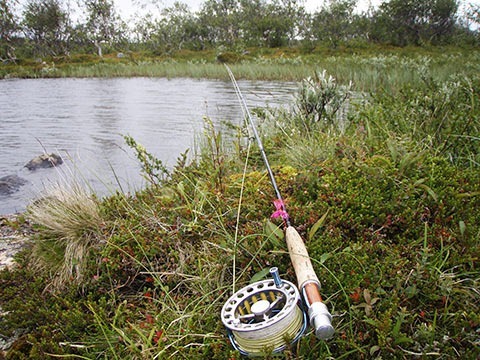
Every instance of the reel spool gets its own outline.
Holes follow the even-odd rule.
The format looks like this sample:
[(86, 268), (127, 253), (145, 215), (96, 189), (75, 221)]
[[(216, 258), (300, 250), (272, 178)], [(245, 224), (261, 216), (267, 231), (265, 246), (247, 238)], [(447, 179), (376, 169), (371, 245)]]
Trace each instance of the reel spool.
[(307, 326), (307, 316), (300, 306), (301, 302), (299, 292), (293, 283), (280, 279), (277, 268), (272, 268), (270, 272), (274, 279), (258, 281), (241, 289), (231, 296), (224, 305), (221, 312), (222, 321), (227, 329), (230, 340), (235, 349), (244, 355), (253, 356), (265, 355), (265, 352), (279, 352), (285, 349), (287, 345), (294, 343), (303, 335)]

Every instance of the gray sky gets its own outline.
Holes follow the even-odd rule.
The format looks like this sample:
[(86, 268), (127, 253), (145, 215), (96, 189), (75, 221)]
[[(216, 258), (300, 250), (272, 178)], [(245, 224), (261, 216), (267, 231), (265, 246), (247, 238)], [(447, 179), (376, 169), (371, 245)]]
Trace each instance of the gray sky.
[[(128, 20), (133, 15), (140, 10), (142, 5), (148, 5), (148, 9), (152, 12), (156, 10), (171, 6), (173, 5), (175, 1), (179, 1), (185, 3), (194, 11), (199, 10), (201, 4), (205, 2), (205, 0), (114, 0), (117, 9), (124, 20)], [(387, 0), (357, 0), (357, 10), (363, 11), (367, 9), (371, 6), (377, 7), (381, 3)], [(328, 3), (329, 0), (305, 0), (304, 4), (307, 11), (313, 12), (319, 9), (324, 3)], [(459, 0), (460, 6), (460, 12), (466, 4), (480, 5), (480, 0)], [(139, 13), (144, 14), (148, 11), (144, 10)]]
[[(155, 5), (159, 8), (169, 7), (169, 6), (173, 5), (176, 0), (114, 0), (118, 11), (122, 14), (122, 17), (126, 20), (138, 10), (140, 9), (142, 4), (149, 4), (147, 9), (155, 9)], [(304, 4), (307, 11), (313, 12), (321, 7), (324, 1), (320, 0), (306, 0)], [(200, 6), (206, 0), (178, 0), (181, 2), (185, 3), (194, 11), (199, 10)], [(359, 7), (366, 10), (371, 3), (374, 6), (379, 4), (382, 0), (358, 0)], [(480, 0), (471, 0), (474, 1), (480, 1)]]

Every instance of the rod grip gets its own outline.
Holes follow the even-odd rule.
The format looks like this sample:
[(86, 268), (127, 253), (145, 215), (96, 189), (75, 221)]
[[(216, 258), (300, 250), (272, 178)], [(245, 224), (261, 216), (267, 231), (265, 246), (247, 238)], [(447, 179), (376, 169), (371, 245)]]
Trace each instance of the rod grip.
[(287, 246), (291, 260), (293, 266), (296, 274), (298, 286), (303, 294), (308, 306), (308, 314), (310, 319), (310, 323), (315, 330), (316, 337), (320, 339), (327, 339), (333, 336), (334, 332), (334, 328), (331, 324), (332, 317), (322, 300), (319, 289), (320, 283), (312, 265), (308, 252), (302, 239), (294, 227), (288, 226), (286, 230), (286, 240)]
[(297, 279), (298, 286), (301, 290), (306, 283), (315, 282), (319, 284), (318, 278), (314, 270), (308, 253), (304, 243), (301, 237), (293, 226), (288, 226), (286, 230), (286, 242), (292, 264), (294, 268)]

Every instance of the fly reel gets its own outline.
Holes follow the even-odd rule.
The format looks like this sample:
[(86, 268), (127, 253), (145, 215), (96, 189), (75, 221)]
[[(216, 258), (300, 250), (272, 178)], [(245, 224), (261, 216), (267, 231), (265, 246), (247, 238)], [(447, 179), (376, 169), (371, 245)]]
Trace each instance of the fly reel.
[(230, 297), (224, 305), (221, 312), (222, 321), (226, 327), (232, 344), (242, 355), (256, 356), (271, 352), (278, 352), (284, 350), (286, 346), (299, 340), (307, 326), (307, 317), (302, 309), (299, 291), (293, 283), (280, 279), (277, 268), (272, 268), (270, 272), (274, 279), (259, 281), (242, 288)]

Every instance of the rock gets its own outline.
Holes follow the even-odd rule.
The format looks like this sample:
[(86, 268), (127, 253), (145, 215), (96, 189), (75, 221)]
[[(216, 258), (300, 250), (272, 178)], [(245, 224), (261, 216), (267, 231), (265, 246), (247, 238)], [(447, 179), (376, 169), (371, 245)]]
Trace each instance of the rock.
[(27, 221), (18, 221), (18, 215), (14, 214), (12, 215), (6, 215), (0, 216), (0, 271), (6, 268), (12, 268), (15, 264), (15, 255), (31, 243), (31, 237), (33, 233), (32, 225)]
[(13, 193), (19, 190), (19, 188), (27, 183), (28, 182), (24, 179), (16, 175), (8, 175), (1, 178), (0, 179), (0, 195), (8, 195)]
[[(15, 331), (12, 337), (7, 337), (2, 335), (0, 338), (0, 351), (2, 351), (2, 353), (0, 353), (2, 359), (6, 358), (7, 353), (6, 351), (12, 347), (14, 343), (18, 340), (19, 336), (25, 330), (21, 329), (18, 329), (20, 330), (15, 330)], [(0, 310), (0, 316), (4, 314), (8, 314), (8, 312), (4, 312)]]
[(49, 154), (43, 154), (39, 156), (36, 157), (28, 162), (25, 166), (27, 169), (32, 170), (36, 170), (40, 168), (45, 168), (54, 167), (59, 165), (63, 163), (63, 162), (62, 158), (58, 155), (53, 153)]

